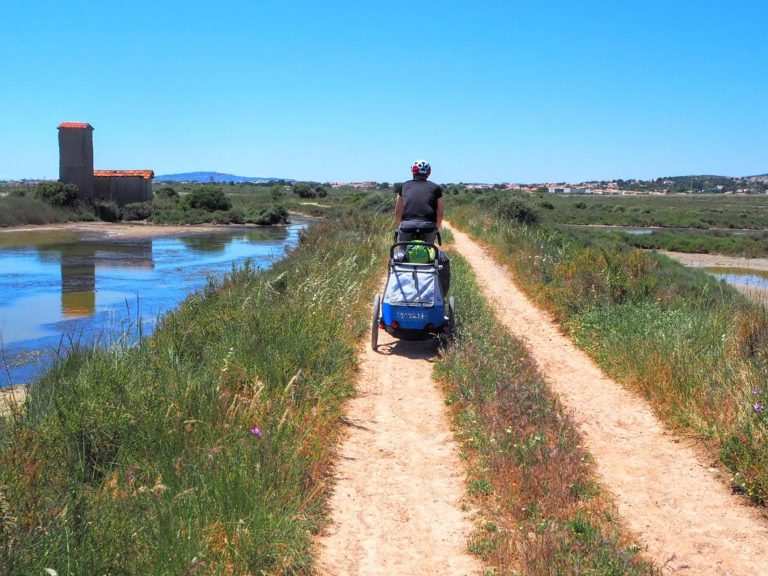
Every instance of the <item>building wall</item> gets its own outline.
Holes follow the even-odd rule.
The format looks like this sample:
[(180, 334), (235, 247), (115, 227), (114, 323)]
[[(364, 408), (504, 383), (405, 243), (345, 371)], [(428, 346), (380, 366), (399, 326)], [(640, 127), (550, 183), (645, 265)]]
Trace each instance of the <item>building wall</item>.
[(130, 203), (148, 201), (152, 199), (152, 194), (151, 181), (139, 176), (123, 176), (119, 177), (97, 176), (95, 179), (95, 197), (102, 200), (112, 201), (121, 206)]
[(92, 128), (59, 128), (60, 173), (59, 177), (60, 181), (66, 184), (74, 184), (78, 186), (81, 199), (93, 199), (94, 190)]

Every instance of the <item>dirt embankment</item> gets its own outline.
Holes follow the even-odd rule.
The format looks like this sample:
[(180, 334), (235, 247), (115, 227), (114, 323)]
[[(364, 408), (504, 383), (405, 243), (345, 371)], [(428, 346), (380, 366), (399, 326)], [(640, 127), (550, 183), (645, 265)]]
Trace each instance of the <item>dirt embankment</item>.
[(485, 294), (510, 332), (526, 342), (541, 371), (579, 426), (587, 448), (596, 460), (596, 468), (602, 484), (613, 493), (622, 519), (647, 547), (647, 553), (667, 573), (694, 575), (768, 575), (765, 559), (768, 555), (768, 524), (757, 509), (747, 506), (742, 499), (731, 494), (715, 468), (702, 458), (691, 443), (664, 429), (646, 402), (604, 375), (589, 357), (562, 334), (554, 321), (529, 301), (515, 285), (508, 270), (501, 266), (477, 243), (454, 229), (455, 247), (470, 263)]
[(462, 509), (465, 473), (451, 431), (442, 395), (432, 378), (431, 358), (435, 351), (434, 344), (392, 341), (382, 330), (379, 351), (374, 353), (367, 345), (362, 357), (358, 396), (347, 405), (349, 432), (341, 448), (339, 462), (335, 471), (336, 486), (330, 502), (332, 523), (319, 542), (319, 573), (329, 575), (406, 575), (411, 576), (480, 574), (480, 565), (466, 550), (471, 523)]

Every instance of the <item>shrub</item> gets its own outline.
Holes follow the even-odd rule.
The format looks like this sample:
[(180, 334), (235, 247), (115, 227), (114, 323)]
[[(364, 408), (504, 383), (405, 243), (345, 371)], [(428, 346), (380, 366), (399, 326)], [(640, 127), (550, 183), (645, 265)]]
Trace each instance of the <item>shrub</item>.
[(272, 206), (249, 215), (247, 221), (259, 225), (274, 225), (288, 222), (288, 212), (283, 206)]
[(539, 221), (539, 215), (532, 207), (516, 199), (512, 199), (499, 203), (499, 213), (504, 219), (526, 225), (534, 224)]
[(177, 191), (173, 188), (169, 186), (165, 186), (157, 190), (155, 194), (155, 198), (168, 199), (178, 199), (179, 195)]
[(128, 221), (148, 220), (152, 215), (152, 203), (148, 202), (139, 202), (137, 203), (130, 203), (124, 206), (122, 210), (122, 219)]
[(204, 188), (202, 189), (195, 189), (187, 198), (188, 205), (192, 208), (210, 211), (226, 211), (231, 209), (232, 205), (230, 200), (220, 188)]
[(293, 193), (297, 195), (302, 198), (315, 198), (317, 195), (315, 191), (310, 184), (304, 183), (296, 183), (293, 187)]
[(211, 222), (215, 224), (241, 224), (245, 222), (244, 214), (238, 209), (233, 209), (226, 211), (217, 211), (212, 214), (211, 218)]
[(97, 217), (102, 220), (108, 222), (117, 222), (120, 218), (121, 213), (119, 207), (115, 202), (109, 201), (98, 201), (94, 203), (94, 209)]
[(554, 205), (550, 202), (545, 200), (545, 201), (539, 203), (539, 206), (544, 209), (550, 210), (554, 210)]
[(46, 182), (38, 185), (35, 190), (35, 196), (39, 199), (53, 206), (66, 207), (72, 207), (78, 202), (79, 196), (79, 189), (76, 185), (70, 184), (64, 184), (60, 182)]
[(283, 185), (275, 185), (271, 187), (270, 195), (273, 201), (277, 201), (281, 200), (284, 196)]

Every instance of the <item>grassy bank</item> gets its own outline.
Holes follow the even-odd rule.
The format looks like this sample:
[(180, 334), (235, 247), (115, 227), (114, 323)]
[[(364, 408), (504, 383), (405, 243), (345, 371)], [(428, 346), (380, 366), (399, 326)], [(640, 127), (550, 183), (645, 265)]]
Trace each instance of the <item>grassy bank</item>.
[(369, 296), (380, 273), (384, 248), (376, 223), (369, 218), (349, 217), (315, 226), (288, 259), (263, 274), (245, 267), (193, 297), (163, 319), (154, 335), (136, 347), (74, 352), (31, 389), (26, 412), (4, 423), (0, 435), (0, 574), (41, 574), (48, 567), (62, 574), (299, 574), (311, 571), (310, 536), (322, 520), (326, 470), (337, 435), (341, 404), (351, 394), (356, 342), (365, 326)]
[(645, 395), (666, 423), (692, 431), (707, 440), (733, 474), (733, 488), (746, 493), (756, 502), (765, 503), (768, 498), (768, 369), (768, 312), (703, 272), (688, 269), (662, 256), (636, 250), (614, 239), (578, 237), (543, 226), (522, 226), (501, 219), (473, 205), (464, 205), (450, 214), (454, 222), (494, 246), (499, 257), (511, 265), (522, 288), (538, 303), (553, 312), (567, 331), (611, 376)]
[(456, 345), (450, 349), (437, 366), (436, 373), (445, 386), (455, 418), (464, 452), (470, 464), (470, 493), (481, 500), (485, 521), (474, 536), (470, 547), (501, 574), (611, 574), (634, 575), (656, 574), (654, 568), (639, 557), (637, 548), (623, 536), (610, 500), (595, 483), (589, 456), (581, 447), (577, 431), (537, 371), (522, 344), (512, 338), (495, 318), (483, 298), (465, 261), (455, 253), (452, 257), (452, 292), (458, 302), (459, 330)]

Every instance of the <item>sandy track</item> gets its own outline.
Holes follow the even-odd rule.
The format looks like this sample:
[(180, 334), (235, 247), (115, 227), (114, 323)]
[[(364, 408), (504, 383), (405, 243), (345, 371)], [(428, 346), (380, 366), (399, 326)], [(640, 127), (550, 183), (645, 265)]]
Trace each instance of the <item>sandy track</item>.
[(700, 459), (692, 446), (665, 430), (644, 400), (606, 377), (590, 358), (561, 333), (547, 314), (535, 307), (513, 283), (509, 272), (498, 264), (479, 244), (454, 229), (456, 249), (470, 262), (482, 289), (511, 333), (524, 340), (543, 373), (579, 426), (587, 448), (595, 458), (601, 482), (614, 494), (620, 514), (627, 525), (647, 547), (648, 554), (668, 573), (692, 575), (768, 575), (768, 525), (755, 509), (745, 505), (740, 498), (732, 495), (718, 476), (718, 472)]
[(336, 484), (331, 501), (332, 523), (319, 540), (319, 573), (329, 575), (447, 575), (480, 574), (480, 564), (466, 552), (467, 539), (472, 527), (461, 507), (464, 490), (464, 472), (450, 428), (442, 395), (431, 379), (434, 344), (392, 341), (382, 330), (379, 352), (375, 353), (367, 345), (362, 357), (358, 396), (347, 404), (348, 431), (335, 472)]

